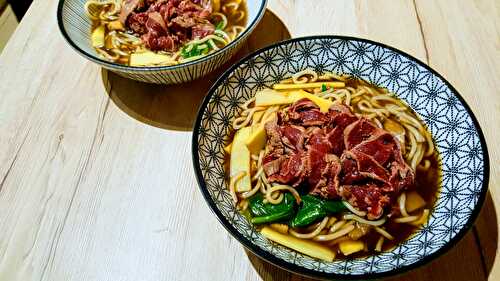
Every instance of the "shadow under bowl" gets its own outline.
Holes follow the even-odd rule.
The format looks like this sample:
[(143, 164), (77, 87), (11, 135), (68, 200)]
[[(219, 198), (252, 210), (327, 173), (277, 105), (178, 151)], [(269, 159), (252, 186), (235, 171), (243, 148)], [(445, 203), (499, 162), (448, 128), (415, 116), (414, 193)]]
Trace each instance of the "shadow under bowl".
[[(125, 113), (138, 121), (157, 127), (170, 130), (191, 131), (200, 104), (214, 82), (225, 70), (250, 53), (264, 47), (283, 40), (289, 39), (291, 34), (280, 19), (267, 9), (262, 19), (238, 52), (226, 63), (220, 68), (202, 78), (192, 81), (178, 84), (164, 85), (145, 83), (125, 78), (103, 68), (102, 73), (102, 79), (107, 93), (112, 101)], [(268, 32), (271, 28), (275, 32)]]

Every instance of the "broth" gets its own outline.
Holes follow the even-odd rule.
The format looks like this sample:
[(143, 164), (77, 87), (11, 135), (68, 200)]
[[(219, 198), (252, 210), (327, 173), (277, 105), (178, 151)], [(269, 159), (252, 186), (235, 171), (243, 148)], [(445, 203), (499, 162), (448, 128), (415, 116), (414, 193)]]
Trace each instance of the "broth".
[[(433, 144), (431, 136), (416, 113), (407, 105), (385, 89), (379, 88), (364, 81), (344, 76), (331, 75), (322, 77), (310, 70), (306, 70), (299, 74), (295, 74), (292, 78), (280, 82), (279, 87), (273, 86), (276, 89), (280, 90), (289, 88), (296, 89), (299, 87), (305, 89), (302, 94), (303, 97), (291, 102), (294, 105), (281, 104), (275, 111), (281, 114), (278, 119), (282, 120), (279, 126), (285, 127), (288, 126), (283, 120), (289, 118), (290, 113), (284, 112), (301, 103), (304, 103), (303, 99), (308, 99), (310, 103), (322, 104), (321, 101), (312, 102), (318, 98), (302, 98), (312, 94), (334, 102), (324, 114), (330, 114), (332, 106), (340, 105), (342, 109), (349, 107), (350, 113), (338, 109), (338, 113), (331, 113), (332, 114), (349, 114), (350, 118), (359, 118), (352, 121), (351, 125), (362, 120), (370, 119), (371, 126), (377, 128), (372, 130), (381, 130), (385, 132), (391, 132), (392, 136), (390, 141), (395, 141), (400, 145), (395, 145), (393, 148), (403, 159), (392, 156), (393, 162), (383, 168), (392, 173), (392, 169), (403, 169), (398, 168), (402, 160), (413, 171), (414, 179), (413, 184), (407, 186), (408, 190), (402, 189), (401, 193), (408, 191), (415, 191), (425, 203), (413, 211), (408, 213), (407, 218), (399, 208), (399, 199), (400, 193), (396, 194), (392, 194), (382, 214), (387, 219), (378, 226), (389, 233), (393, 238), (392, 240), (384, 239), (380, 251), (388, 251), (409, 238), (424, 223), (429, 219), (424, 214), (428, 213), (432, 209), (437, 197), (440, 181), (440, 161), (438, 153)], [(375, 224), (369, 225), (368, 222), (372, 223), (376, 223), (381, 218), (370, 219), (366, 222), (362, 222), (358, 219), (368, 214), (357, 208), (350, 206), (352, 208), (336, 214), (324, 215), (322, 220), (318, 219), (302, 227), (284, 227), (288, 236), (302, 237), (306, 241), (317, 239), (321, 236), (324, 242), (311, 242), (314, 244), (320, 244), (325, 246), (336, 253), (335, 259), (352, 258), (359, 258), (368, 256), (377, 252), (376, 245), (383, 235), (375, 229)], [(368, 229), (368, 233), (363, 233), (360, 238), (354, 238), (346, 234), (339, 237), (345, 241), (362, 241), (364, 246), (364, 250), (358, 250), (353, 253), (349, 253), (348, 257), (343, 254), (338, 245), (339, 239), (334, 239), (332, 233), (336, 233), (338, 229), (331, 232), (326, 227), (326, 221), (325, 216), (329, 221), (336, 217), (336, 222), (343, 220), (353, 225), (355, 230)], [(249, 100), (243, 108), (242, 116), (235, 119), (233, 126), (238, 131), (241, 127), (256, 126), (253, 122), (258, 122), (265, 124), (272, 121), (263, 117), (261, 122), (259, 118), (254, 121), (253, 114), (258, 111), (253, 108), (259, 107), (256, 100)], [(264, 193), (265, 198), (262, 204), (269, 204), (265, 200), (274, 200), (279, 201), (277, 198), (269, 197), (274, 191), (266, 191), (274, 188), (264, 182), (269, 179), (262, 180), (262, 174), (256, 179), (253, 177), (252, 181), (257, 180), (257, 185), (251, 187), (254, 193), (248, 196), (243, 196), (243, 200), (237, 200), (237, 207), (244, 210), (243, 213), (247, 218), (252, 219), (251, 214), (247, 209), (250, 204), (246, 198), (251, 198), (256, 191), (258, 195), (257, 186), (260, 183), (260, 192)], [(250, 171), (251, 175), (258, 173), (259, 169), (264, 167), (263, 162), (267, 161), (263, 155), (272, 155), (273, 148), (268, 146), (270, 142), (269, 134), (266, 143), (265, 149), (260, 151), (259, 156), (254, 155), (251, 161)], [(311, 193), (310, 182), (305, 181), (300, 184), (286, 187), (284, 191), (293, 193), (298, 203), (300, 201), (297, 197), (304, 197), (306, 194)], [(366, 184), (371, 183), (377, 186), (390, 184), (372, 177), (367, 177), (356, 183), (344, 183), (354, 189), (357, 184), (361, 189)], [(267, 222), (254, 226), (260, 231), (272, 224), (280, 224), (293, 225), (292, 219), (288, 218), (271, 222)], [(405, 131), (401, 134), (390, 130), (386, 124), (389, 121), (394, 122), (399, 124), (399, 129)], [(307, 131), (313, 132), (319, 128), (323, 129), (322, 125), (303, 125), (306, 129), (301, 133), (306, 134)], [(340, 180), (344, 182), (347, 171), (342, 167), (340, 172), (336, 173)], [(225, 168), (229, 171), (231, 169), (230, 162), (229, 151), (225, 150), (229, 153), (226, 156)], [(359, 218), (351, 220), (343, 216), (345, 214), (353, 214), (355, 211)], [(293, 157), (295, 152), (289, 148), (288, 151), (293, 151), (281, 161), (287, 161)], [(274, 100), (279, 99), (279, 91), (270, 92)], [(231, 174), (229, 178), (232, 185), (236, 186), (235, 179), (235, 175)], [(405, 178), (407, 175), (404, 170), (399, 170), (399, 177)], [(295, 208), (295, 217), (297, 217), (297, 209), (305, 208), (304, 203)], [(309, 142), (312, 135), (309, 135), (304, 143), (311, 146)], [(261, 115), (266, 116), (269, 107), (259, 110), (266, 111)], [(412, 218), (405, 223), (394, 221)], [(315, 86), (320, 88), (308, 88), (308, 82)], [(372, 141), (378, 139), (380, 135), (374, 134)], [(316, 193), (315, 196), (319, 197), (324, 196), (323, 193)], [(342, 156), (348, 150), (346, 146), (342, 152)], [(284, 142), (283, 139), (288, 137), (281, 135), (280, 141)], [(347, 147), (347, 140), (342, 134), (342, 142), (346, 141)], [(283, 164), (279, 164), (279, 170), (284, 169)], [(326, 125), (325, 130), (329, 130), (327, 126), (339, 126), (337, 125)], [(268, 177), (267, 172), (263, 172), (264, 178)], [(237, 199), (238, 194), (233, 194), (233, 199)], [(368, 135), (362, 142), (370, 139)], [(309, 105), (308, 109), (301, 109), (307, 111), (312, 107)], [(374, 155), (370, 155), (372, 159), (376, 159)], [(327, 120), (337, 120), (333, 117)], [(344, 135), (347, 129), (342, 129)], [(334, 85), (329, 89), (327, 85)], [(268, 129), (266, 125), (266, 134), (268, 134)], [(290, 84), (299, 84), (292, 87)], [(329, 235), (333, 238), (324, 238)], [(280, 183), (278, 180), (278, 185), (288, 183)], [(305, 169), (304, 163), (301, 169)], [(342, 198), (340, 199), (345, 201), (348, 199)], [(275, 241), (267, 235), (266, 237)], [(296, 123), (292, 128), (297, 127)], [(295, 81), (300, 81), (300, 83), (295, 83)], [(248, 122), (249, 117), (252, 121)], [(366, 198), (375, 198), (373, 197), (363, 197)], [(354, 127), (351, 126), (351, 132)], [(311, 157), (308, 153), (306, 156)], [(317, 232), (313, 231), (317, 228)], [(289, 96), (293, 94), (286, 94)]]
[[(438, 153), (434, 153), (430, 157), (424, 158), (431, 162), (431, 168), (427, 171), (417, 170), (415, 180), (416, 178), (416, 186), (415, 190), (423, 197), (426, 202), (425, 208), (432, 210), (438, 194), (440, 181), (439, 166), (439, 157)], [(392, 235), (394, 236), (394, 240), (385, 240), (381, 251), (389, 251), (404, 241), (409, 239), (416, 232), (419, 227), (403, 223), (397, 223), (389, 219), (384, 225), (385, 229)], [(371, 231), (365, 238), (369, 249), (373, 249), (375, 246), (380, 235), (376, 231)], [(350, 257), (359, 258), (368, 256), (374, 253), (372, 250), (367, 252), (360, 252)], [(339, 256), (337, 257), (346, 258), (340, 252), (338, 252)]]
[(88, 0), (85, 7), (88, 16), (91, 20), (91, 42), (98, 55), (110, 61), (133, 66), (172, 65), (197, 59), (222, 48), (235, 39), (245, 28), (247, 21), (247, 8), (245, 0), (226, 0), (207, 2), (212, 6), (210, 14), (203, 6), (203, 0), (199, 5), (188, 1), (188, 5), (194, 5), (199, 8), (194, 12), (190, 9), (182, 10), (180, 2), (172, 2), (174, 7), (169, 6), (171, 2), (158, 2), (148, 1), (139, 3), (153, 3), (136, 7), (125, 19), (121, 19), (122, 8), (126, 0), (110, 0), (106, 1)]

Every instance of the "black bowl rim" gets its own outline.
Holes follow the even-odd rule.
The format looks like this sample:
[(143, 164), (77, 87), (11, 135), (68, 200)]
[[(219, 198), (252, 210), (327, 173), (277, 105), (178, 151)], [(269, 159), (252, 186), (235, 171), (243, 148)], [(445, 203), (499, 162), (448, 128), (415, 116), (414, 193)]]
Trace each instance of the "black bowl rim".
[(169, 66), (129, 66), (108, 61), (88, 53), (78, 46), (71, 38), (63, 25), (62, 14), (63, 7), (66, 0), (59, 0), (57, 11), (57, 21), (59, 29), (64, 38), (69, 45), (81, 55), (91, 61), (107, 67), (111, 69), (137, 73), (144, 72), (148, 72), (165, 71), (177, 69), (189, 66), (203, 63), (225, 51), (231, 46), (233, 46), (239, 42), (253, 31), (264, 15), (266, 10), (268, 0), (260, 0), (261, 2), (257, 15), (254, 19), (243, 32), (227, 45), (220, 49), (214, 52), (200, 58), (192, 61)]
[[(444, 254), (461, 240), (474, 223), (484, 203), (488, 188), (490, 168), (489, 161), (489, 156), (484, 136), (478, 121), (469, 106), (464, 99), (452, 85), (442, 76), (436, 71), (423, 62), (407, 53), (393, 47), (367, 39), (348, 36), (330, 35), (317, 35), (313, 36), (300, 37), (282, 41), (258, 50), (248, 55), (235, 64), (221, 75), (213, 85), (199, 108), (197, 117), (194, 125), (192, 139), (192, 156), (193, 164), (199, 188), (211, 210), (217, 217), (220, 223), (225, 227), (227, 231), (250, 251), (266, 261), (286, 270), (302, 275), (315, 278), (325, 279), (342, 279), (346, 280), (369, 279), (377, 279), (397, 275), (419, 267)], [(241, 235), (227, 219), (223, 215), (218, 209), (208, 193), (199, 163), (198, 144), (198, 134), (201, 124), (203, 112), (214, 93), (224, 79), (225, 79), (237, 68), (251, 58), (267, 50), (298, 41), (313, 40), (318, 40), (320, 39), (333, 39), (352, 40), (359, 41), (379, 46), (393, 51), (405, 57), (418, 63), (423, 67), (442, 80), (453, 93), (461, 102), (471, 118), (475, 126), (482, 146), (484, 167), (483, 174), (483, 183), (480, 196), (476, 205), (470, 216), (462, 229), (449, 241), (435, 252), (414, 263), (383, 272), (357, 275), (319, 272), (296, 265), (283, 260), (265, 251)]]

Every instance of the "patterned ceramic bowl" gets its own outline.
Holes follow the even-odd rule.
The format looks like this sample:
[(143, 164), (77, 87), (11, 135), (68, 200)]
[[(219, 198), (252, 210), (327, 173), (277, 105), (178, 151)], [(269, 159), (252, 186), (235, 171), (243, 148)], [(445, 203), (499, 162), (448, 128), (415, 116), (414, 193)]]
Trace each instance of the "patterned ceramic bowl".
[(145, 82), (163, 84), (173, 84), (187, 82), (206, 75), (220, 66), (236, 53), (260, 21), (264, 14), (266, 9), (267, 0), (247, 1), (248, 16), (246, 29), (234, 40), (230, 44), (219, 50), (197, 60), (172, 66), (136, 67), (119, 64), (105, 60), (98, 55), (91, 45), (90, 36), (91, 22), (85, 14), (84, 5), (87, 0), (60, 0), (57, 12), (57, 18), (60, 31), (68, 43), (80, 54), (86, 58), (124, 77)]
[[(339, 279), (376, 278), (403, 272), (423, 264), (440, 255), (457, 243), (471, 226), (478, 214), (486, 194), (489, 176), (488, 154), (483, 135), (476, 119), (464, 100), (450, 84), (440, 75), (420, 61), (403, 52), (378, 43), (362, 39), (334, 36), (318, 36), (294, 39), (265, 48), (247, 57), (231, 68), (215, 83), (202, 105), (194, 128), (192, 148), (194, 166), (200, 188), (209, 206), (229, 232), (248, 249), (267, 261), (293, 272), (317, 278)], [(223, 146), (229, 142), (232, 120), (239, 111), (239, 106), (259, 90), (306, 68), (312, 68), (319, 72), (328, 71), (356, 76), (379, 86), (387, 88), (412, 107), (420, 116), (431, 132), (441, 157), (441, 187), (428, 222), (407, 240), (390, 251), (364, 258), (324, 262), (311, 258), (269, 241), (260, 234), (233, 206), (225, 176)]]

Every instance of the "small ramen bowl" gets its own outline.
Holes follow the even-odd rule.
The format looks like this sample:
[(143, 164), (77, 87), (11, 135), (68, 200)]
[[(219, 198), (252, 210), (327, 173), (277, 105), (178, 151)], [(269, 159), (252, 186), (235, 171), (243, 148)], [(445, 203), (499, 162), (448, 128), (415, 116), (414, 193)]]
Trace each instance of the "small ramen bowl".
[(267, 0), (247, 1), (247, 24), (245, 28), (236, 38), (223, 48), (198, 59), (193, 61), (170, 66), (130, 66), (108, 61), (99, 56), (91, 44), (91, 20), (85, 15), (84, 6), (87, 0), (60, 0), (57, 11), (58, 26), (63, 36), (72, 48), (76, 50), (79, 54), (93, 62), (98, 64), (107, 69), (127, 78), (144, 82), (160, 84), (175, 84), (187, 82), (201, 77), (209, 73), (219, 67), (230, 59), (239, 49), (251, 33), (261, 20), (266, 10)]
[[(425, 64), (405, 53), (394, 48), (368, 40), (341, 36), (316, 36), (293, 39), (270, 46), (250, 55), (226, 71), (212, 87), (200, 108), (194, 128), (192, 143), (193, 163), (200, 190), (210, 208), (227, 230), (246, 248), (264, 260), (295, 273), (319, 279), (366, 279), (379, 278), (401, 273), (425, 264), (448, 250), (460, 240), (472, 225), (480, 210), (487, 191), (489, 175), (489, 162), (486, 144), (477, 120), (464, 100), (444, 78)], [(417, 113), (430, 131), (440, 156), (439, 166), (441, 177), (439, 190), (428, 221), (406, 240), (390, 250), (362, 258), (355, 258), (326, 262), (312, 258), (270, 241), (260, 234), (234, 206), (228, 188), (228, 182), (224, 165), (224, 146), (231, 141), (232, 122), (239, 113), (241, 105), (258, 91), (277, 83), (293, 74), (308, 68), (320, 73), (331, 72), (353, 76), (385, 88), (394, 93)]]

